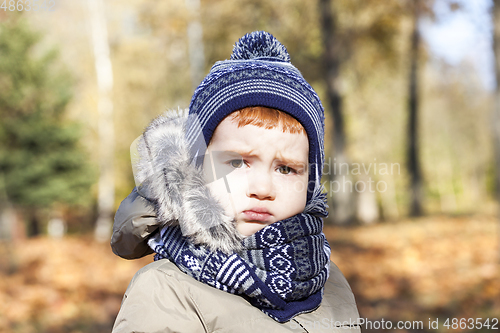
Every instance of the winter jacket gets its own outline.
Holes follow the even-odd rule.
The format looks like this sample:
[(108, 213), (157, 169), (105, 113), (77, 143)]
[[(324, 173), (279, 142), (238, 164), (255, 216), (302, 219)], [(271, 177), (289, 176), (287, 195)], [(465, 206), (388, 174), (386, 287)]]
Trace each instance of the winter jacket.
[[(331, 261), (329, 278), (325, 285), (323, 299), (319, 308), (309, 313), (301, 314), (286, 323), (278, 323), (257, 308), (253, 306), (242, 296), (227, 293), (202, 283), (182, 272), (168, 260), (160, 260), (148, 265), (135, 274), (123, 298), (121, 307), (112, 332), (274, 332), (360, 332), (357, 320), (359, 316), (353, 294), (346, 280), (336, 265)], [(135, 189), (121, 204), (116, 214), (111, 244), (114, 253), (126, 259), (134, 259), (152, 253), (144, 240), (159, 227), (153, 208)]]
[(148, 265), (136, 273), (127, 290), (113, 328), (113, 333), (132, 332), (231, 332), (241, 333), (250, 332), (256, 333), (282, 332), (361, 332), (357, 325), (358, 314), (353, 295), (347, 282), (338, 268), (332, 262), (330, 276), (325, 285), (323, 300), (319, 308), (312, 312), (298, 315), (288, 322), (280, 324), (249, 303), (244, 297), (224, 292), (200, 282), (180, 271), (173, 263), (165, 259)]

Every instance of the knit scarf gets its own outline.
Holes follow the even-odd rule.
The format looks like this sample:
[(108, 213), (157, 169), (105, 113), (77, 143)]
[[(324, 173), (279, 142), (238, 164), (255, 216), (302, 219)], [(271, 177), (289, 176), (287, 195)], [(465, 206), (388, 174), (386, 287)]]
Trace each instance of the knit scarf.
[(187, 237), (183, 236), (179, 226), (165, 226), (149, 240), (149, 245), (157, 254), (154, 260), (169, 259), (182, 271), (199, 281), (223, 291), (244, 296), (254, 306), (260, 309), (269, 316), (280, 323), (286, 322), (298, 314), (313, 311), (321, 304), (323, 287), (328, 277), (329, 267), (330, 248), (322, 231), (322, 218), (326, 212), (322, 209), (314, 211), (304, 212), (269, 225), (243, 240), (243, 250), (238, 253), (226, 254), (220, 251), (212, 251), (205, 246), (192, 244)]

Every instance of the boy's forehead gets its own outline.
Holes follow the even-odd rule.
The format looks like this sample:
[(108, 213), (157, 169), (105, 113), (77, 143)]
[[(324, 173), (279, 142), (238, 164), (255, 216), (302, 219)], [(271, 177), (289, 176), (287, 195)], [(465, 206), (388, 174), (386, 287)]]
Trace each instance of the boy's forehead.
[(235, 152), (242, 155), (250, 155), (257, 154), (265, 150), (273, 150), (279, 155), (296, 160), (306, 160), (302, 162), (307, 162), (308, 158), (309, 144), (306, 133), (291, 133), (285, 132), (277, 126), (273, 128), (269, 129), (264, 128), (253, 125), (238, 126), (236, 122), (230, 119), (226, 118), (216, 129), (210, 143), (211, 147), (218, 150)]
[[(226, 143), (233, 141), (241, 141), (243, 139), (250, 144), (257, 141), (268, 140), (272, 141), (290, 139), (291, 136), (302, 136), (307, 138), (307, 134), (303, 133), (291, 133), (284, 131), (282, 124), (276, 124), (272, 127), (267, 128), (253, 125), (254, 124), (239, 125), (237, 121), (231, 115), (225, 118), (216, 128), (211, 139), (211, 143), (215, 139), (224, 139), (230, 141)], [(253, 137), (248, 137), (249, 134), (259, 134), (259, 136)]]
[[(242, 123), (239, 118), (236, 110), (224, 118), (218, 125), (215, 129), (214, 134), (221, 128), (235, 127), (240, 128), (245, 128), (248, 126), (256, 128), (256, 127), (264, 129), (269, 130), (277, 129), (284, 133), (288, 133), (285, 129), (285, 124), (278, 122), (269, 123), (268, 121), (265, 125), (260, 126), (250, 123)], [(305, 134), (305, 131), (302, 132)]]

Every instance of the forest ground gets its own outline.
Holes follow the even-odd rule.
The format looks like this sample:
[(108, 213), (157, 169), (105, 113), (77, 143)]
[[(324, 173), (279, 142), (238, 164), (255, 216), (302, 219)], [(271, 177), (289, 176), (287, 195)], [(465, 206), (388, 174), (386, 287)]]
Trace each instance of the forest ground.
[[(361, 317), (371, 321), (372, 329), (364, 324), (362, 332), (496, 332), (500, 327), (500, 323), (495, 324), (497, 329), (473, 327), (460, 328), (459, 320), (480, 318), (483, 324), (488, 317), (490, 325), (500, 317), (499, 240), (498, 223), (495, 218), (487, 216), (431, 216), (418, 219), (409, 219), (366, 226), (346, 227), (324, 227), (332, 248), (332, 259), (342, 271), (351, 285), (357, 301)], [(90, 236), (68, 236), (61, 239), (42, 237), (0, 244), (0, 332), (26, 333), (39, 332), (63, 333), (110, 332), (126, 287), (136, 271), (153, 260), (152, 256), (132, 261), (123, 260), (113, 254), (108, 244), (95, 243)], [(380, 326), (382, 320), (392, 323), (393, 329), (387, 331)], [(395, 330), (398, 321), (407, 323), (407, 329)], [(423, 322), (423, 328), (409, 327), (411, 322)], [(438, 328), (428, 326), (437, 320), (439, 324)], [(457, 325), (452, 328), (453, 318), (457, 318)], [(448, 317), (450, 326), (443, 326)]]

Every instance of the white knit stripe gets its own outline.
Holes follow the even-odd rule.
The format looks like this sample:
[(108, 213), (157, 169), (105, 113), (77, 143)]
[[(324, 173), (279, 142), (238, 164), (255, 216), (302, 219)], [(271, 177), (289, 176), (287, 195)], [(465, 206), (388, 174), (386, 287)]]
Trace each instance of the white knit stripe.
[(216, 288), (225, 292), (232, 293), (230, 294), (235, 294), (236, 291), (233, 289), (228, 288), (228, 286), (224, 285), (217, 281), (215, 281), (214, 286)]
[[(231, 266), (227, 267), (225, 263), (223, 266), (222, 268), (221, 266), (221, 272), (224, 272), (224, 276), (222, 277), (221, 282), (227, 284), (227, 280), (232, 276), (231, 274), (233, 273), (235, 269), (239, 264), (235, 257), (233, 255), (232, 258), (228, 259), (228, 261), (231, 261)], [(223, 267), (226, 266), (226, 268)]]
[(175, 253), (176, 249), (176, 247), (172, 245), (177, 245), (175, 244), (171, 244), (165, 243), (164, 239), (165, 240), (170, 239), (174, 233), (174, 228), (163, 228), (164, 234), (160, 233), (161, 235), (161, 240), (164, 246), (170, 249)]
[(241, 283), (244, 283), (245, 280), (247, 280), (247, 278), (249, 275), (250, 274), (248, 270), (245, 270), (245, 271), (241, 276), (239, 279)]
[(262, 294), (262, 292), (260, 288), (255, 289), (252, 293), (251, 293), (247, 296), (252, 297), (256, 297)]
[(255, 269), (255, 274), (263, 281), (265, 281), (267, 278), (267, 274), (265, 270), (266, 269), (261, 269), (257, 267), (260, 265), (261, 265), (261, 267), (265, 267), (265, 262), (263, 258), (264, 257), (259, 257), (262, 258), (262, 259), (260, 264), (257, 262), (252, 262), (257, 266)]
[[(172, 244), (170, 248), (172, 250), (170, 251), (173, 255), (177, 256), (180, 251), (180, 250), (182, 243), (183, 242), (169, 242)], [(172, 229), (171, 233), (177, 232), (179, 233), (181, 232), (175, 229), (177, 228), (166, 228), (168, 229)], [(167, 235), (169, 236), (164, 238), (164, 239), (168, 239), (173, 236)]]
[[(234, 260), (234, 256), (230, 256), (232, 257), (227, 258), (226, 262), (223, 263), (218, 273), (217, 274), (216, 279), (219, 280), (220, 280), (220, 276), (227, 271), (227, 266), (228, 268), (230, 264), (231, 265)], [(223, 281), (225, 281), (226, 277), (224, 277)]]
[[(234, 83), (217, 91), (217, 93), (209, 99), (210, 103), (204, 105), (202, 109), (197, 111), (201, 127), (204, 128), (207, 122), (212, 116), (217, 105), (221, 105), (236, 96), (245, 95), (251, 93), (273, 93), (277, 95), (293, 101), (299, 101), (298, 105), (305, 105), (307, 106), (305, 110), (315, 127), (317, 138), (319, 142), (322, 142), (323, 138), (319, 133), (323, 133), (323, 129), (321, 125), (323, 121), (319, 117), (319, 112), (309, 100), (303, 95), (286, 85), (279, 82), (266, 79), (254, 79), (256, 80), (242, 81)], [(193, 138), (193, 131), (188, 132), (188, 140), (191, 142)], [(207, 113), (207, 109), (212, 111)]]
[[(314, 236), (312, 239), (313, 253), (322, 253), (317, 251), (322, 251), (322, 249), (318, 249), (316, 242), (314, 238)], [(316, 271), (318, 271), (319, 267), (318, 268), (319, 263), (314, 260), (312, 260), (314, 264), (313, 270)]]
[(242, 284), (242, 288), (246, 291), (245, 292), (247, 291), (254, 285), (255, 281), (250, 275), (247, 279), (247, 276), (251, 274), (249, 272), (245, 272), (245, 280)]
[[(321, 179), (319, 175), (319, 168), (317, 165), (315, 172), (315, 183), (316, 181), (314, 192), (313, 191), (313, 196), (319, 195), (322, 189), (321, 186)], [(323, 165), (323, 161), (321, 161), (321, 165)], [(322, 156), (321, 159), (323, 159)]]
[[(318, 249), (318, 245), (314, 238), (312, 239), (313, 253), (322, 253), (317, 251), (323, 251), (324, 253), (324, 247), (322, 243), (319, 247)], [(313, 231), (310, 227), (309, 221), (310, 223), (313, 218), (308, 214), (305, 214), (305, 217), (308, 223), (305, 223), (308, 225), (309, 233), (313, 233)], [(317, 271), (321, 269), (323, 267), (319, 267), (319, 262), (317, 262), (313, 261), (314, 267), (313, 266), (314, 271)]]
[[(312, 285), (311, 290), (317, 290), (317, 288), (320, 282), (319, 280), (321, 279), (317, 278), (316, 279), (312, 279)], [(321, 272), (320, 273), (321, 275)]]
[(246, 255), (247, 257), (247, 261), (251, 262), (255, 262), (255, 260), (254, 251), (247, 251)]
[(231, 264), (235, 259), (235, 255), (233, 255), (228, 258), (227, 259), (221, 267), (220, 270), (220, 272), (225, 271), (230, 264), (231, 266)]
[[(306, 225), (308, 230), (307, 229), (308, 234), (312, 234), (313, 232), (312, 227), (311, 229), (311, 225), (312, 225), (314, 221), (310, 221), (312, 220), (312, 217), (308, 214), (304, 214), (306, 222), (305, 225)], [(302, 225), (304, 225), (303, 223)]]
[(324, 285), (323, 280), (324, 282), (324, 278), (321, 278), (323, 272), (319, 272), (321, 273), (311, 280), (312, 282), (311, 291), (315, 291), (322, 287)]
[(232, 276), (228, 283), (229, 285), (233, 285), (233, 284), (236, 278), (239, 282), (240, 280), (238, 276), (245, 268), (244, 266), (240, 264), (238, 268), (232, 273)]
[[(246, 64), (250, 65), (254, 64), (257, 66), (251, 68), (270, 70), (274, 67), (281, 67), (289, 71), (293, 71), (295, 75), (300, 76), (304, 80), (299, 70), (292, 64), (288, 62), (283, 62), (271, 61), (263, 59), (256, 58), (250, 59), (238, 59), (218, 61), (211, 67), (210, 73), (214, 73), (214, 69), (220, 70), (224, 68), (231, 67), (235, 67), (235, 65)], [(265, 64), (264, 66), (261, 64)]]
[(325, 241), (323, 246), (323, 250), (326, 255), (327, 255), (329, 259), (331, 255), (331, 247), (330, 249), (329, 245), (327, 241)]

